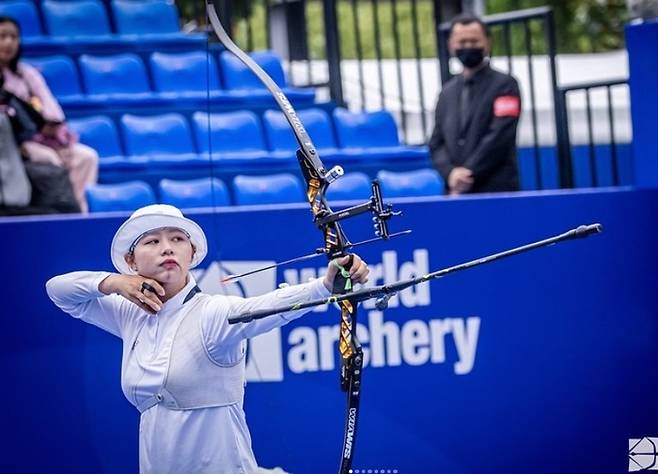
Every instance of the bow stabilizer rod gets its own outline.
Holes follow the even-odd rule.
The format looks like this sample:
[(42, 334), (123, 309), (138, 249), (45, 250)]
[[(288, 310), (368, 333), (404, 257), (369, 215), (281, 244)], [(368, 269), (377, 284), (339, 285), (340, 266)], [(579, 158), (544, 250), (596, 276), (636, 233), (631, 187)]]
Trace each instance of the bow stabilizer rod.
[[(338, 303), (348, 298), (353, 302), (359, 302), (375, 298), (381, 299), (386, 302), (395, 294), (409, 287), (461, 271), (547, 246), (553, 245), (564, 241), (587, 237), (602, 232), (602, 224), (584, 225), (553, 237), (548, 238), (470, 261), (449, 267), (424, 275), (390, 284), (361, 289), (353, 292), (348, 295), (339, 295), (333, 294), (326, 298), (278, 308), (244, 313), (228, 319), (229, 324), (233, 324), (260, 319), (276, 314), (319, 306), (327, 304)], [(378, 309), (385, 309), (384, 305)]]

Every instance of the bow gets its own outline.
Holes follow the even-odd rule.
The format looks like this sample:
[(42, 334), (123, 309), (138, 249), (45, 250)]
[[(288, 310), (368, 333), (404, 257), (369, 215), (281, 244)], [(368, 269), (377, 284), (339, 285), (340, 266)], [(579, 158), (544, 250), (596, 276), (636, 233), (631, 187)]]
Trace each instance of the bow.
[[(364, 242), (352, 244), (344, 233), (339, 221), (367, 212), (372, 212), (376, 238), (366, 241), (385, 239), (406, 233), (390, 234), (387, 221), (392, 217), (400, 214), (384, 203), (378, 181), (372, 181), (372, 197), (365, 203), (335, 212), (329, 206), (325, 196), (328, 186), (345, 173), (341, 166), (335, 166), (329, 169), (323, 164), (309, 136), (291, 103), (275, 82), (244, 52), (230, 38), (222, 26), (212, 0), (206, 0), (206, 7), (211, 26), (221, 43), (247, 66), (260, 79), (270, 92), (287, 119), (299, 145), (296, 154), (306, 186), (306, 197), (312, 211), (314, 222), (323, 234), (324, 244), (315, 254), (324, 254), (337, 266), (336, 259), (349, 255), (346, 250)], [(339, 272), (334, 281), (333, 294), (344, 296), (338, 302), (340, 309), (340, 322), (339, 349), (341, 356), (340, 386), (347, 394), (347, 408), (340, 468), (339, 473), (344, 474), (350, 472), (353, 458), (359, 409), (363, 355), (362, 348), (356, 336), (357, 301), (351, 298), (352, 286), (349, 271), (352, 261), (350, 256), (348, 263), (339, 267)]]
[[(311, 254), (238, 275), (233, 275), (228, 279), (234, 279), (283, 264), (315, 257), (324, 254), (335, 264), (335, 259), (348, 255), (347, 250), (358, 245), (409, 233), (405, 231), (391, 234), (388, 228), (388, 220), (401, 213), (393, 211), (391, 206), (384, 203), (378, 181), (372, 181), (372, 197), (366, 202), (337, 212), (332, 211), (327, 202), (325, 195), (330, 184), (343, 175), (343, 170), (339, 165), (328, 170), (320, 159), (311, 139), (290, 102), (278, 86), (249, 56), (236, 46), (222, 27), (212, 0), (205, 0), (210, 23), (220, 42), (246, 65), (266, 86), (284, 114), (299, 144), (296, 154), (307, 187), (306, 196), (312, 212), (314, 222), (323, 234), (324, 246)], [(341, 268), (334, 281), (333, 294), (324, 299), (272, 309), (249, 312), (229, 318), (229, 324), (246, 322), (276, 314), (328, 304), (338, 304), (341, 313), (339, 343), (341, 358), (340, 386), (347, 394), (347, 408), (339, 474), (350, 473), (353, 458), (359, 409), (363, 355), (362, 347), (355, 335), (358, 303), (375, 297), (377, 309), (385, 309), (391, 297), (406, 288), (454, 273), (542, 247), (603, 232), (600, 223), (582, 226), (558, 235), (403, 281), (353, 291), (349, 273), (350, 262)], [(338, 221), (367, 212), (372, 212), (376, 238), (351, 244)]]

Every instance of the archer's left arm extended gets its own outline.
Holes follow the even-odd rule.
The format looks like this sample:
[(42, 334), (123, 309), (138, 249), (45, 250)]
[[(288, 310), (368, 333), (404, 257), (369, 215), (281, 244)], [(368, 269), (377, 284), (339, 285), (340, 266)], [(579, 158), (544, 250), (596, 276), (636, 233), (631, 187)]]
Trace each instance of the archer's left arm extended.
[[(215, 298), (216, 310), (203, 319), (202, 331), (206, 346), (215, 360), (225, 363), (235, 363), (241, 357), (243, 346), (242, 341), (280, 327), (310, 311), (310, 309), (294, 310), (245, 323), (229, 325), (227, 319), (232, 316), (265, 309), (279, 308), (326, 298), (331, 294), (328, 288), (333, 286), (334, 280), (339, 273), (344, 272), (343, 276), (349, 275), (350, 280), (355, 283), (367, 283), (369, 272), (367, 265), (357, 254), (334, 260), (328, 267), (325, 276), (306, 283), (282, 288), (257, 297), (243, 298), (232, 296), (219, 296)], [(349, 264), (349, 269), (343, 266)]]
[(212, 306), (215, 310), (210, 314), (204, 315), (202, 325), (202, 332), (205, 344), (213, 358), (219, 362), (226, 363), (235, 363), (240, 358), (242, 342), (246, 339), (254, 337), (282, 326), (308, 313), (311, 309), (306, 309), (279, 314), (242, 324), (228, 325), (228, 318), (242, 313), (285, 306), (310, 301), (327, 297), (330, 293), (325, 286), (321, 277), (306, 283), (285, 287), (256, 297), (244, 298), (233, 296), (215, 296)]
[(465, 161), (464, 166), (472, 171), (476, 180), (484, 178), (503, 163), (507, 158), (507, 151), (510, 146), (515, 146), (517, 126), (521, 111), (521, 103), (519, 87), (515, 79), (509, 77), (509, 81), (497, 91), (492, 104), (492, 117), (489, 128), (476, 148)]

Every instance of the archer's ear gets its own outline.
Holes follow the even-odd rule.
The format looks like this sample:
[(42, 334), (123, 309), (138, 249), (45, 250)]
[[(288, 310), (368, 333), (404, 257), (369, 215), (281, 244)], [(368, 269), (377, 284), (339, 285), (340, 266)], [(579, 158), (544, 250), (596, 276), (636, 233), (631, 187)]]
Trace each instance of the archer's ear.
[(133, 271), (137, 272), (137, 268), (135, 263), (134, 254), (131, 253), (124, 255), (124, 259), (129, 266)]

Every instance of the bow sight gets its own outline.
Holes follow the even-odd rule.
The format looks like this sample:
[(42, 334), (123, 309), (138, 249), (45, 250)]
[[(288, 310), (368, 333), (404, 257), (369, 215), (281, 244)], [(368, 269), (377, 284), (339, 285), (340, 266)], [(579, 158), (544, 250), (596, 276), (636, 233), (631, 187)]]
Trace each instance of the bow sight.
[[(410, 233), (412, 231), (404, 231), (391, 234), (388, 228), (388, 222), (392, 217), (402, 215), (401, 211), (392, 211), (392, 204), (385, 204), (383, 201), (379, 182), (373, 179), (372, 186), (372, 197), (365, 203), (334, 212), (326, 208), (320, 211), (314, 216), (314, 220), (320, 228), (328, 224), (349, 218), (363, 213), (370, 212), (373, 214), (372, 220), (376, 237), (356, 244), (346, 243), (346, 247), (353, 248), (354, 246), (375, 241), (388, 239), (396, 236)], [(332, 259), (342, 255), (337, 255), (327, 254)]]

